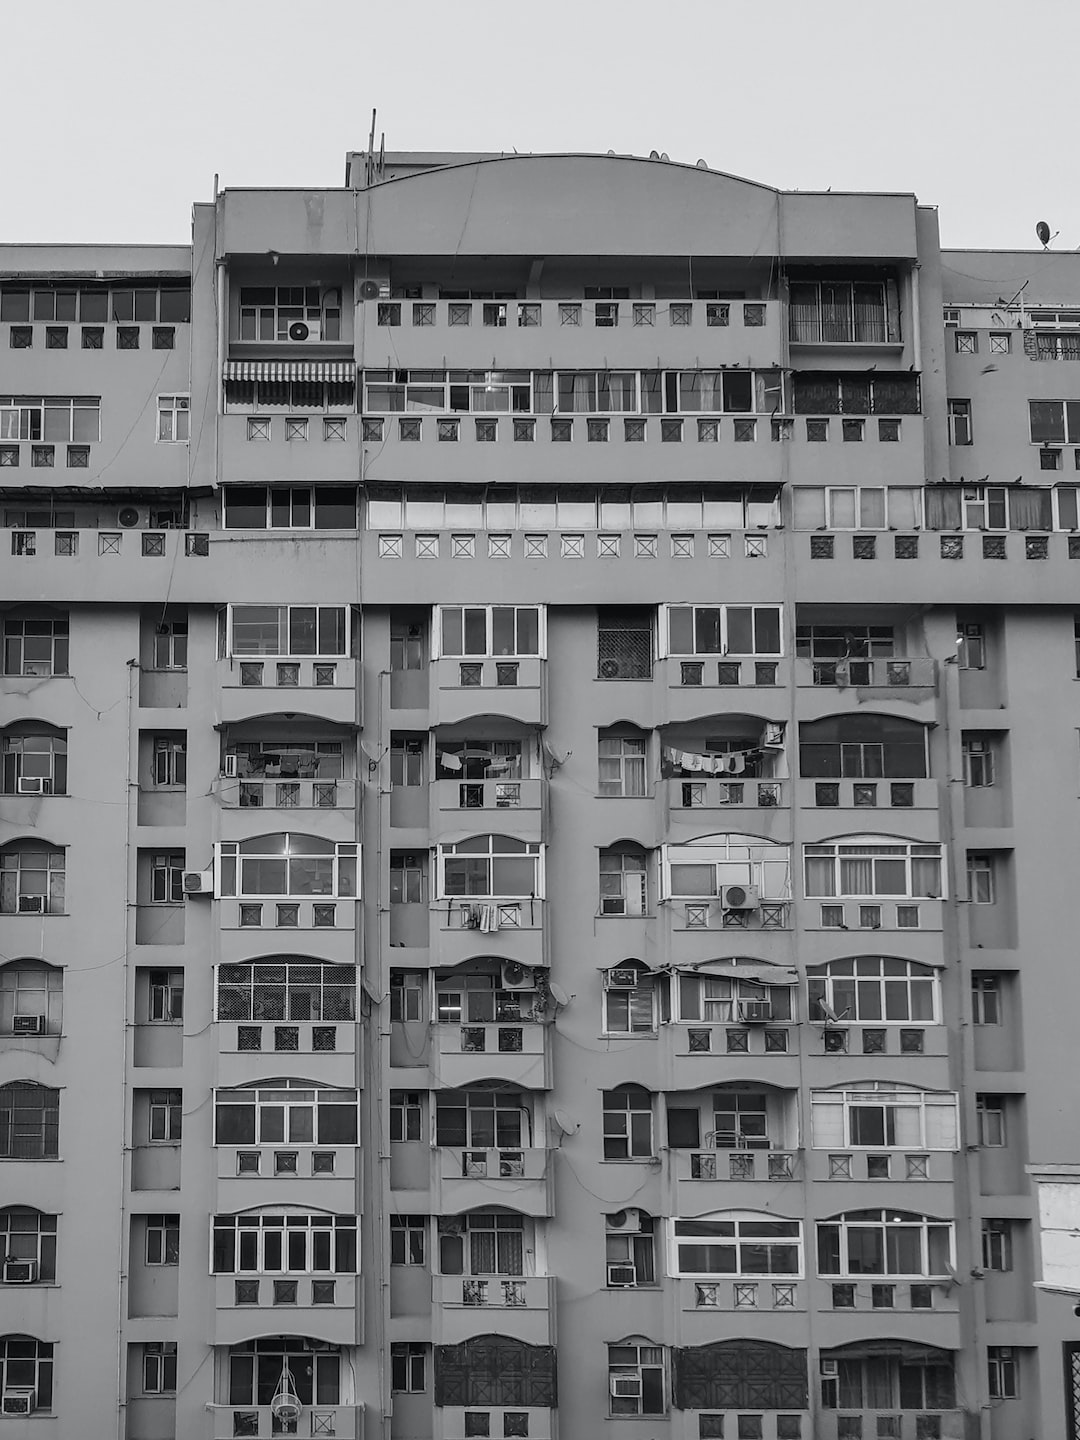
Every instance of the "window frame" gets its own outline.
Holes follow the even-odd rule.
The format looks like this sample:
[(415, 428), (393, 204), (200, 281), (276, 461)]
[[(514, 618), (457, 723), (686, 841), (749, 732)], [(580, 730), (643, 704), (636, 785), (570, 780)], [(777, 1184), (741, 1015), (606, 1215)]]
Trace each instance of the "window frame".
[[(545, 896), (545, 846), (543, 842), (518, 840), (515, 836), (503, 835), (497, 832), (485, 832), (459, 841), (439, 843), (436, 847), (436, 899), (479, 902), (520, 899), (544, 900)], [(496, 864), (502, 858), (516, 861), (533, 860), (533, 890), (507, 893), (495, 888)], [(473, 866), (461, 865), (463, 888), (451, 890), (448, 886), (447, 863), (456, 861), (473, 862)], [(475, 878), (480, 875), (477, 866), (484, 862), (487, 868), (486, 891), (470, 890), (470, 868)], [(499, 839), (511, 841), (521, 849), (497, 850), (494, 843)], [(488, 840), (488, 849), (480, 850), (474, 842)], [(470, 844), (472, 849), (459, 849)]]
[[(669, 1252), (669, 1273), (675, 1277), (712, 1281), (720, 1277), (740, 1280), (778, 1277), (795, 1281), (805, 1277), (805, 1244), (803, 1220), (765, 1212), (733, 1209), (713, 1212), (696, 1218), (672, 1217), (668, 1222)], [(708, 1270), (683, 1267), (682, 1250), (699, 1249), (733, 1250), (735, 1259), (734, 1268)], [(756, 1250), (771, 1252), (774, 1248), (795, 1251), (795, 1268), (772, 1269), (772, 1256), (764, 1269), (747, 1263), (748, 1257)], [(791, 1234), (754, 1235), (755, 1230), (780, 1229), (787, 1226)], [(702, 1227), (702, 1234), (698, 1236), (683, 1227)]]
[[(864, 835), (840, 837), (834, 842), (803, 845), (803, 882), (805, 899), (856, 899), (914, 900), (919, 899), (943, 900), (948, 899), (944, 844), (900, 840), (887, 836)], [(937, 894), (914, 891), (913, 875), (916, 862), (937, 860), (938, 877)], [(904, 889), (900, 891), (878, 888), (877, 867), (882, 863), (902, 862), (904, 866)], [(870, 889), (845, 889), (845, 861), (849, 867), (867, 860), (871, 862), (872, 883)], [(832, 889), (825, 890), (808, 878), (808, 863), (832, 861)]]
[(45, 1021), (45, 1034), (57, 1036), (62, 1034), (64, 977), (64, 969), (33, 957), (21, 957), (3, 963), (0, 968), (0, 1035), (14, 1035), (13, 1021), (16, 1017), (37, 1016)]
[(148, 1341), (141, 1344), (141, 1364), (142, 1394), (147, 1395), (175, 1394), (177, 1390), (177, 1341)]
[[(56, 1274), (56, 1253), (59, 1215), (43, 1211), (32, 1205), (12, 1203), (0, 1206), (0, 1252), (4, 1257), (37, 1265), (37, 1281), (48, 1283), (54, 1282)], [(15, 1226), (12, 1222), (18, 1217), (25, 1222)]]
[[(215, 843), (215, 894), (220, 898), (253, 899), (336, 899), (359, 900), (360, 846), (355, 842), (336, 842), (297, 831), (287, 831), (252, 837), (245, 841), (220, 841)], [(248, 889), (245, 868), (261, 864), (281, 864), (286, 886), (296, 885), (295, 889)], [(329, 877), (322, 880), (323, 888), (315, 888), (315, 872), (307, 881), (303, 881), (304, 861), (329, 862)], [(250, 848), (261, 842), (281, 838), (281, 849), (257, 850)], [(293, 841), (315, 841), (314, 849), (293, 849)], [(325, 865), (321, 864), (313, 868), (321, 872)], [(297, 868), (293, 877), (293, 861)]]
[[(885, 1026), (939, 1025), (942, 1021), (940, 977), (938, 969), (928, 964), (898, 957), (863, 955), (842, 958), (807, 967), (808, 1018), (822, 1023), (828, 1019), (821, 1007), (822, 1000), (843, 1023)], [(915, 1011), (913, 983), (927, 982), (929, 989), (930, 1015), (917, 1015)], [(906, 993), (908, 1015), (887, 1015), (901, 985)], [(872, 994), (876, 993), (878, 1014), (860, 1014), (861, 1002)], [(859, 970), (860, 964), (877, 960), (879, 967), (878, 974)], [(853, 1005), (847, 1005), (841, 992), (851, 987)], [(890, 966), (904, 966), (905, 971), (889, 970)], [(836, 981), (848, 982), (837, 988)], [(870, 986), (876, 986), (876, 992), (870, 991)]]
[[(868, 1085), (812, 1089), (810, 1096), (811, 1148), (833, 1150), (838, 1148), (863, 1151), (939, 1151), (943, 1153), (955, 1153), (959, 1146), (959, 1098), (957, 1092), (928, 1090), (884, 1082), (872, 1082)], [(881, 1141), (855, 1141), (852, 1121), (856, 1111), (881, 1109), (883, 1137)], [(917, 1112), (918, 1134), (910, 1142), (895, 1139), (896, 1115), (890, 1121), (885, 1111), (913, 1110)], [(827, 1107), (842, 1110), (842, 1137), (836, 1141), (831, 1135), (824, 1140), (820, 1140), (819, 1113)], [(931, 1135), (927, 1120), (930, 1111), (940, 1115), (947, 1110), (951, 1117), (951, 1136), (945, 1124), (941, 1136)], [(894, 1134), (890, 1144), (888, 1132), (891, 1124)], [(950, 1137), (952, 1144), (934, 1142)]]
[[(1050, 399), (1040, 397), (1028, 400), (1029, 416), (1029, 438), (1031, 444), (1041, 447), (1080, 443), (1080, 399)], [(1045, 436), (1036, 436), (1036, 406), (1060, 406), (1060, 414), (1053, 421), (1047, 411), (1046, 424), (1037, 428), (1046, 428)]]
[(425, 1393), (427, 1389), (427, 1360), (429, 1348), (426, 1342), (410, 1341), (392, 1341), (390, 1347), (391, 1393), (412, 1394)]
[[(718, 899), (724, 887), (731, 885), (756, 887), (764, 903), (780, 903), (792, 900), (791, 873), (791, 845), (733, 833), (703, 837), (699, 840), (661, 845), (661, 900), (684, 900), (699, 902)], [(675, 867), (688, 868), (703, 871), (711, 867), (713, 872), (713, 888), (710, 892), (686, 893), (676, 889)]]
[[(279, 1205), (268, 1205), (242, 1212), (213, 1214), (211, 1222), (211, 1275), (356, 1275), (360, 1273), (360, 1235), (357, 1215)], [(302, 1242), (296, 1243), (296, 1236), (303, 1236)]]
[[(649, 738), (647, 733), (629, 734), (621, 727), (599, 728), (597, 738), (598, 796), (604, 798), (646, 798), (648, 794)], [(609, 772), (605, 779), (605, 768)], [(610, 747), (605, 754), (605, 746)]]
[(995, 760), (997, 744), (993, 737), (984, 732), (962, 732), (962, 756), (964, 785), (968, 788), (989, 788), (995, 786)]
[[(489, 604), (485, 605), (439, 605), (435, 607), (435, 622), (433, 628), (433, 659), (546, 659), (546, 605)], [(494, 642), (496, 612), (513, 612), (514, 649), (495, 650)], [(466, 613), (484, 616), (484, 649), (468, 649)], [(522, 615), (535, 615), (536, 631), (536, 649), (522, 649)], [(447, 637), (447, 617), (454, 613), (460, 614), (461, 636), (461, 649), (448, 648), (455, 642)]]
[[(668, 1413), (667, 1351), (665, 1346), (642, 1343), (627, 1342), (620, 1344), (607, 1343), (607, 1365), (609, 1414), (613, 1417), (664, 1415)], [(636, 1377), (639, 1383), (639, 1392), (636, 1398), (614, 1396), (614, 1381), (619, 1376)], [(659, 1381), (659, 1397), (655, 1392), (657, 1372)], [(648, 1381), (651, 1394), (647, 1397), (644, 1392)]]
[(180, 1214), (156, 1212), (144, 1216), (143, 1264), (148, 1268), (180, 1266)]
[[(219, 963), (214, 969), (214, 1015), (217, 1022), (242, 1024), (281, 1021), (353, 1024), (357, 1015), (356, 995), (358, 979), (356, 966), (303, 956), (284, 955), (278, 957)], [(300, 971), (318, 971), (318, 978), (301, 978)]]
[[(101, 438), (101, 396), (30, 396), (0, 395), (0, 442), (99, 443)], [(66, 412), (67, 423), (61, 429), (59, 418)]]
[[(352, 1147), (358, 1143), (358, 1091), (315, 1082), (288, 1078), (276, 1084), (263, 1081), (251, 1086), (219, 1087), (214, 1091), (215, 1147), (252, 1148), (258, 1146), (287, 1146), (291, 1148), (317, 1148)], [(251, 1130), (254, 1138), (250, 1140), (221, 1139), (222, 1120), (229, 1111), (243, 1109), (252, 1111)], [(339, 1118), (338, 1112), (351, 1113), (352, 1123), (344, 1128), (352, 1132), (352, 1139), (323, 1138), (321, 1132), (324, 1122)], [(264, 1135), (264, 1128), (272, 1131), (279, 1128), (282, 1136)], [(304, 1124), (302, 1116), (305, 1111), (310, 1113), (310, 1125)], [(281, 1120), (280, 1127), (271, 1122), (279, 1113)], [(310, 1135), (304, 1135), (304, 1129), (310, 1129)]]
[[(0, 914), (65, 914), (66, 868), (66, 848), (42, 842), (35, 842), (19, 839), (0, 847)], [(22, 900), (43, 897), (44, 910), (23, 910)], [(25, 888), (28, 876), (44, 875), (43, 888)], [(27, 865), (23, 863), (23, 857), (42, 857), (43, 864)], [(14, 906), (8, 903), (9, 896), (14, 899)], [(14, 881), (8, 882), (8, 875), (14, 875)], [(9, 863), (9, 858), (14, 858), (15, 864)]]
[[(886, 1208), (869, 1207), (845, 1212), (816, 1222), (817, 1236), (817, 1267), (819, 1276), (854, 1281), (872, 1276), (876, 1279), (897, 1280), (907, 1279), (930, 1280), (947, 1280), (956, 1268), (956, 1238), (954, 1222), (915, 1212)], [(889, 1267), (890, 1252), (889, 1237), (900, 1232), (917, 1232), (921, 1266), (913, 1271)], [(882, 1269), (871, 1269), (853, 1262), (853, 1231), (877, 1231)], [(930, 1232), (935, 1229), (945, 1233), (947, 1255), (942, 1270), (932, 1269), (930, 1263), (935, 1244)], [(835, 1231), (836, 1269), (827, 1268), (824, 1250), (827, 1231)], [(940, 1246), (942, 1236), (938, 1236), (935, 1243)]]
[[(389, 1262), (391, 1266), (400, 1266), (406, 1268), (423, 1268), (427, 1266), (427, 1253), (429, 1241), (429, 1216), (407, 1214), (390, 1216), (390, 1231)], [(398, 1237), (401, 1244), (394, 1243)]]
[[(351, 657), (351, 606), (295, 603), (265, 604), (230, 603), (227, 607), (226, 634), (226, 658), (237, 660), (287, 658), (303, 658), (337, 660)], [(277, 611), (277, 648), (237, 648), (236, 623), (248, 611), (267, 612)], [(288, 643), (282, 649), (282, 641), (291, 642), (300, 638), (294, 631), (294, 616), (299, 616), (300, 612), (314, 612), (314, 647), (295, 649)], [(324, 626), (336, 615), (341, 638), (341, 649), (324, 648), (321, 642)], [(246, 623), (265, 627), (270, 623), (267, 613), (261, 621), (251, 620)]]
[(155, 443), (172, 444), (187, 444), (190, 439), (190, 395), (181, 393), (157, 395), (157, 426)]
[[(17, 795), (19, 781), (24, 778), (44, 780), (46, 784), (45, 794), (66, 795), (68, 762), (67, 729), (40, 722), (40, 729), (36, 731), (26, 728), (36, 722), (14, 722), (6, 727), (0, 735), (0, 757), (2, 761), (2, 794)], [(26, 774), (26, 756), (48, 757), (48, 763), (43, 759), (31, 762), (34, 771), (47, 773)]]
[[(670, 658), (723, 658), (729, 656), (744, 658), (782, 658), (784, 654), (783, 606), (752, 602), (747, 604), (720, 603), (712, 605), (664, 603), (661, 607), (660, 634), (664, 648), (661, 655)], [(737, 612), (749, 612), (753, 644), (751, 649), (732, 648), (730, 643), (732, 617)], [(692, 649), (677, 648), (672, 638), (672, 621), (684, 612), (688, 612), (694, 639)], [(775, 616), (777, 637), (775, 649), (760, 648), (758, 642), (759, 613), (762, 617)], [(715, 625), (717, 648), (699, 648), (699, 623)], [(705, 621), (704, 616), (717, 616), (715, 621)]]
[[(34, 611), (22, 606), (19, 611), (9, 612), (3, 618), (4, 661), (3, 672), (6, 676), (49, 678), (70, 675), (70, 618), (67, 612), (58, 613), (51, 610)], [(29, 657), (26, 653), (28, 640), (32, 651), (38, 652)], [(27, 626), (37, 627), (28, 631)]]
[[(654, 1095), (638, 1085), (624, 1085), (611, 1090), (602, 1091), (603, 1160), (624, 1163), (636, 1163), (653, 1159), (656, 1153), (655, 1112)], [(646, 1121), (634, 1123), (634, 1116), (644, 1116)]]
[(177, 1088), (152, 1089), (147, 1092), (147, 1141), (152, 1145), (160, 1144), (175, 1145), (182, 1139), (183, 1091)]

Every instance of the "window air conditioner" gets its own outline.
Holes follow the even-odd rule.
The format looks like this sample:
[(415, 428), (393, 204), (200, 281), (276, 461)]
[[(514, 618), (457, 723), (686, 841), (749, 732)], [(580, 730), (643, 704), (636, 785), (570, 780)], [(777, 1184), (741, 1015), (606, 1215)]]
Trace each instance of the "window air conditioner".
[(34, 1406), (35, 1394), (34, 1389), (20, 1387), (3, 1390), (0, 1400), (0, 1413), (7, 1415), (30, 1415)]
[(612, 1288), (623, 1288), (636, 1286), (636, 1271), (634, 1266), (629, 1264), (609, 1264), (607, 1268), (607, 1285)]
[(46, 1017), (42, 1015), (16, 1015), (12, 1017), (12, 1033), (18, 1035), (40, 1035), (45, 1033), (46, 1023)]
[(238, 774), (238, 755), (234, 754), (227, 754), (224, 758), (224, 775), (228, 778), (235, 778)]
[(612, 989), (630, 989), (637, 988), (639, 982), (637, 968), (628, 966), (619, 967), (617, 966), (607, 971), (607, 988)]
[(607, 1215), (607, 1230), (618, 1230), (627, 1233), (641, 1233), (642, 1227), (642, 1211), (636, 1207), (628, 1207)]
[(34, 1260), (21, 1260), (8, 1258), (3, 1262), (3, 1281), (7, 1284), (21, 1284), (32, 1283), (38, 1279), (38, 1262)]
[(722, 908), (728, 910), (755, 910), (759, 908), (760, 900), (757, 888), (747, 885), (729, 885), (721, 887), (720, 902)]
[(294, 343), (303, 343), (321, 340), (321, 322), (317, 320), (296, 320), (289, 324), (287, 335), (288, 341)]
[(639, 1376), (629, 1375), (612, 1375), (610, 1382), (611, 1396), (618, 1398), (632, 1398), (637, 1399), (641, 1397), (642, 1389), (642, 1383)]
[(515, 961), (503, 961), (501, 969), (501, 985), (504, 990), (530, 990), (534, 988), (534, 977), (532, 968)]
[(184, 872), (183, 879), (183, 890), (185, 895), (213, 895), (214, 888), (213, 877), (213, 869), (202, 872)]
[(18, 913), (31, 914), (45, 914), (45, 897), (40, 895), (19, 895), (18, 900)]
[(772, 1020), (771, 1004), (767, 1001), (741, 1002), (738, 1007), (738, 1014), (741, 1021), (748, 1024), (761, 1023), (767, 1023)]
[(821, 1358), (820, 1363), (820, 1372), (822, 1376), (838, 1376), (838, 1361), (834, 1359)]
[(49, 779), (37, 777), (20, 777), (17, 781), (16, 789), (18, 794), (31, 795), (40, 795), (52, 793), (52, 783)]

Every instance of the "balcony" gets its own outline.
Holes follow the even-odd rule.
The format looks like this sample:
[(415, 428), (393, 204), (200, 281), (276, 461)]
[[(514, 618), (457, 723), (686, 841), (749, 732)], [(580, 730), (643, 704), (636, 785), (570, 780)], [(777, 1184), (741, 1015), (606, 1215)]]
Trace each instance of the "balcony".
[(292, 1333), (315, 1334), (332, 1344), (355, 1345), (362, 1331), (356, 1307), (359, 1293), (359, 1276), (343, 1274), (316, 1276), (300, 1274), (295, 1276), (222, 1274), (214, 1277), (216, 1311), (212, 1344), (239, 1344), (250, 1337), (255, 1319), (263, 1323), (272, 1306), (275, 1318)]
[(233, 1213), (258, 1205), (289, 1205), (353, 1213), (362, 1178), (362, 1150), (357, 1146), (266, 1145), (217, 1145), (217, 1180), (213, 1209)]
[[(427, 1412), (429, 1418), (433, 1414), (432, 1440), (459, 1440), (463, 1436), (480, 1433), (496, 1437), (526, 1433), (530, 1440), (552, 1440), (556, 1432), (554, 1411), (548, 1408), (517, 1406), (498, 1407), (474, 1405), (469, 1407), (455, 1406), (435, 1407)], [(489, 1426), (486, 1430), (467, 1428), (467, 1418), (477, 1415), (487, 1416)], [(524, 1417), (524, 1426), (520, 1428), (522, 1422), (514, 1417)]]
[(732, 825), (740, 830), (753, 828), (757, 833), (771, 829), (770, 816), (762, 816), (757, 812), (787, 810), (790, 806), (790, 781), (775, 779), (722, 780), (715, 777), (695, 779), (670, 778), (664, 781), (668, 806), (673, 820), (688, 819), (692, 821), (705, 812), (723, 811), (727, 817), (734, 811), (750, 811), (755, 813), (730, 818)]
[(493, 1331), (534, 1344), (553, 1344), (555, 1279), (547, 1276), (491, 1276), (478, 1278), (453, 1275), (432, 1275), (432, 1300), (437, 1312), (440, 1343), (457, 1344), (479, 1333)]
[(547, 719), (546, 661), (536, 656), (502, 659), (493, 657), (459, 658), (442, 658), (432, 662), (431, 724), (454, 724), (487, 714), (505, 716), (526, 725), (546, 725)]
[(799, 780), (796, 786), (797, 801), (799, 809), (820, 809), (858, 810), (875, 809), (937, 811), (939, 806), (938, 781), (927, 778), (910, 780), (873, 779), (869, 780)]
[(845, 1410), (841, 1412), (827, 1411), (819, 1412), (816, 1418), (817, 1434), (823, 1440), (844, 1440), (848, 1437), (860, 1434), (870, 1436), (888, 1435), (891, 1440), (962, 1440), (969, 1433), (964, 1410), (955, 1410), (926, 1413), (911, 1411)]
[(801, 1178), (801, 1151), (797, 1149), (764, 1149), (750, 1150), (707, 1149), (678, 1152), (676, 1178), (681, 1181), (726, 1182), (786, 1182)]
[(319, 810), (355, 808), (358, 787), (352, 779), (321, 779), (313, 777), (286, 778), (247, 776), (241, 778), (225, 776), (218, 780), (218, 795), (223, 809)]
[(776, 691), (789, 683), (791, 661), (782, 657), (754, 658), (733, 658), (709, 655), (691, 658), (672, 657), (657, 661), (654, 672), (666, 695), (667, 712), (663, 723), (691, 722), (706, 714), (722, 713), (725, 707), (730, 714), (745, 714), (749, 708), (755, 711), (765, 708)]
[(732, 1078), (755, 1080), (785, 1088), (798, 1083), (801, 1027), (794, 1023), (781, 1021), (774, 1024), (742, 1024), (735, 1020), (729, 1023), (709, 1024), (684, 1023), (663, 1025), (658, 1034), (672, 1075), (672, 1089), (693, 1090), (713, 1079), (720, 1056), (731, 1068)]
[(465, 1024), (439, 1024), (435, 1026), (435, 1073), (438, 1083), (451, 1088), (466, 1087), (480, 1079), (497, 1078), (530, 1089), (549, 1089), (551, 1084), (550, 1065), (549, 1027), (537, 1022)]
[(707, 1317), (718, 1312), (798, 1312), (806, 1310), (805, 1282), (769, 1277), (743, 1281), (724, 1277), (714, 1280), (678, 1279), (679, 1308), (684, 1312), (695, 1312)]
[[(298, 931), (317, 931), (320, 949), (326, 959), (339, 963), (354, 963), (354, 935), (360, 902), (352, 898), (262, 900), (227, 897), (218, 901), (219, 913), (218, 922), (222, 930), (252, 931), (253, 945), (262, 945), (271, 941), (276, 945), (289, 941), (289, 935)], [(235, 959), (245, 958), (236, 954)]]
[(218, 1083), (223, 1086), (241, 1085), (259, 1079), (269, 1079), (281, 1074), (283, 1056), (304, 1057), (304, 1075), (312, 1080), (335, 1086), (350, 1087), (354, 1082), (356, 1058), (364, 1032), (354, 1022), (294, 1021), (217, 1021), (218, 1043)]
[[(880, 1151), (876, 1152), (844, 1150), (830, 1151), (814, 1149), (807, 1152), (806, 1168), (810, 1179), (855, 1182), (883, 1180), (917, 1182), (952, 1182), (955, 1168), (954, 1154), (947, 1151)], [(875, 1191), (864, 1192), (868, 1197), (863, 1203), (875, 1203)], [(859, 1202), (852, 1200), (852, 1209)]]
[[(258, 1440), (265, 1440), (287, 1433), (275, 1418), (270, 1406), (215, 1405), (210, 1407), (213, 1415), (212, 1440), (232, 1440), (236, 1437), (254, 1437)], [(291, 1433), (301, 1437), (333, 1436), (338, 1440), (364, 1440), (364, 1406), (335, 1406), (317, 1405), (312, 1407), (304, 1406), (296, 1427)]]
[(450, 833), (460, 832), (463, 821), (480, 829), (487, 828), (497, 832), (512, 821), (515, 833), (523, 838), (538, 841), (542, 838), (541, 809), (544, 782), (538, 778), (473, 780), (439, 779), (430, 787), (431, 805), (430, 824), (431, 836), (436, 841)]
[(432, 1201), (432, 1213), (451, 1213), (491, 1206), (507, 1206), (528, 1215), (541, 1216), (551, 1214), (551, 1164), (549, 1151), (543, 1148), (488, 1149), (436, 1147)]
[(842, 1019), (836, 1024), (813, 1023), (807, 1030), (806, 1052), (809, 1056), (818, 1055), (887, 1056), (895, 1058), (943, 1057), (948, 1054), (948, 1034), (944, 1025), (914, 1022), (911, 1026), (894, 1024), (850, 1024)]
[[(938, 662), (930, 656), (879, 656), (844, 660), (797, 657), (794, 663), (794, 676), (796, 688), (817, 690), (827, 702), (827, 713), (875, 699), (901, 700), (914, 705), (924, 704), (936, 698), (938, 682)], [(840, 704), (842, 696), (847, 696), (848, 705)]]
[(543, 921), (545, 901), (531, 898), (468, 901), (459, 899), (446, 899), (434, 902), (431, 908), (432, 932), (430, 939), (431, 964), (450, 969), (468, 960), (490, 956), (494, 952), (504, 959), (535, 967), (546, 965), (546, 944)]
[(654, 367), (659, 351), (671, 368), (697, 367), (704, 348), (715, 365), (773, 366), (781, 352), (781, 304), (778, 300), (593, 300), (519, 299), (490, 302), (459, 300), (371, 300), (362, 305), (367, 365), (421, 368), (444, 364), (449, 353), (460, 368), (489, 368), (494, 350), (503, 368), (550, 368), (553, 353), (563, 368), (607, 366), (615, 339), (622, 367)]
[(803, 902), (802, 922), (807, 930), (864, 931), (938, 932), (942, 929), (943, 901), (932, 897), (898, 897), (894, 899), (844, 900), (809, 898)]
[(218, 661), (216, 679), (220, 697), (221, 720), (228, 725), (272, 714), (301, 714), (351, 726), (359, 720), (359, 700), (356, 690), (356, 661), (350, 657), (270, 659), (233, 657)]
[[(698, 932), (708, 932), (712, 935), (719, 931), (756, 932), (786, 931), (792, 928), (792, 902), (788, 900), (761, 900), (752, 908), (737, 910), (723, 907), (719, 898), (705, 898), (693, 900), (682, 898), (672, 898), (663, 902), (669, 911), (675, 937), (692, 936)], [(680, 939), (674, 938), (675, 946), (681, 945)]]

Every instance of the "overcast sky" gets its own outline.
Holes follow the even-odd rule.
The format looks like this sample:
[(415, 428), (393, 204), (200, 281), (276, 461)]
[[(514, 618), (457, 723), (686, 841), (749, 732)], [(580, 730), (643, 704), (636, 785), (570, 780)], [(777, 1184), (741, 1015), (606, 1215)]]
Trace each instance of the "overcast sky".
[(90, 241), (187, 242), (192, 201), (211, 199), (215, 172), (222, 186), (340, 186), (346, 150), (365, 148), (373, 105), (388, 149), (662, 152), (784, 189), (908, 190), (937, 207), (946, 246), (1034, 248), (1036, 221), (1048, 220), (1058, 249), (1080, 249), (1077, 104), (1070, 66), (1080, 38), (1080, 5), (1071, 0), (912, 0), (886, 5), (879, 0), (553, 0), (525, 5), (485, 0), (178, 0), (41, 0), (34, 6), (7, 1), (0, 32), (6, 58), (0, 93), (0, 132), (6, 137), (0, 242)]

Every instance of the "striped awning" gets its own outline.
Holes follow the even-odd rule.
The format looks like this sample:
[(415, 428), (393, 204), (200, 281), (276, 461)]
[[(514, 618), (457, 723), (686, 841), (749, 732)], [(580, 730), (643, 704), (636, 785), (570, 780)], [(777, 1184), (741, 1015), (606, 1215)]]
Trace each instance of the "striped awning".
[(226, 361), (223, 367), (223, 380), (239, 381), (308, 382), (350, 384), (356, 384), (356, 367), (352, 362), (279, 361)]

